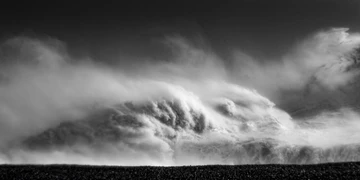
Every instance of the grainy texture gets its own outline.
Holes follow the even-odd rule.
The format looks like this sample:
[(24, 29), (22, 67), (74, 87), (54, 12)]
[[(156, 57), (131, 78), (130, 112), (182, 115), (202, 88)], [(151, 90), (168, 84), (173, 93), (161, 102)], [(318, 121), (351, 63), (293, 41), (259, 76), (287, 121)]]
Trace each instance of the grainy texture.
[(360, 162), (340, 163), (312, 165), (252, 165), (230, 166), (221, 165), (201, 166), (164, 167), (148, 167), (150, 166), (134, 167), (104, 166), (91, 166), (69, 165), (4, 165), (0, 166), (0, 179), (54, 179), (73, 179), (71, 180), (105, 179), (109, 180), (114, 179), (235, 179), (233, 178), (242, 179), (314, 179), (360, 179)]

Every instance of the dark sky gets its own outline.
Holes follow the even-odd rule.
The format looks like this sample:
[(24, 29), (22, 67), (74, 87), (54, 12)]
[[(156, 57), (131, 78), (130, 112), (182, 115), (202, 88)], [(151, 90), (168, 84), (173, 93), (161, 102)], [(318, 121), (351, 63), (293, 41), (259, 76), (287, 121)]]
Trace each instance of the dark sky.
[(58, 2), (54, 1), (21, 3), (14, 0), (12, 4), (2, 4), (0, 15), (0, 37), (4, 39), (13, 36), (22, 34), (40, 36), (50, 36), (66, 42), (72, 51), (89, 54), (98, 58), (115, 55), (121, 53), (142, 56), (152, 56), (164, 50), (154, 44), (165, 35), (179, 34), (192, 39), (201, 38), (205, 39), (208, 44), (221, 55), (225, 55), (234, 48), (239, 48), (254, 56), (261, 57), (275, 57), (285, 52), (294, 44), (315, 31), (332, 27), (348, 27), (353, 31), (360, 31), (360, 1), (356, 0), (283, 0), (279, 1), (271, 0), (195, 1), (138, 1), (134, 0), (126, 2), (119, 1), (79, 2), (73, 1), (68, 3), (64, 1)]

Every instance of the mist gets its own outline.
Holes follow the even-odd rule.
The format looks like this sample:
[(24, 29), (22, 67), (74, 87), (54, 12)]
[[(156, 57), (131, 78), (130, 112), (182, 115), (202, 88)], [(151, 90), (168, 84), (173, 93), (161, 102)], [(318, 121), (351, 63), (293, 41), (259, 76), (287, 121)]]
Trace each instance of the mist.
[[(297, 164), (330, 162), (359, 161), (359, 147), (360, 127), (359, 114), (354, 104), (340, 101), (354, 98), (351, 93), (344, 97), (343, 89), (351, 89), (358, 76), (356, 56), (360, 45), (360, 35), (356, 33), (349, 33), (347, 28), (334, 28), (317, 32), (297, 44), (288, 52), (275, 61), (260, 61), (239, 50), (234, 50), (232, 59), (223, 59), (206, 44), (198, 45), (190, 39), (179, 36), (166, 36), (162, 42), (169, 50), (172, 56), (166, 60), (134, 62), (136, 58), (118, 57), (118, 65), (103, 63), (103, 61), (86, 57), (76, 58), (68, 53), (65, 42), (51, 38), (33, 38), (21, 36), (8, 39), (1, 44), (0, 93), (0, 163), (31, 164), (85, 164), (108, 165), (161, 165), (240, 164), (293, 163)], [(324, 99), (336, 103), (336, 108), (329, 109), (315, 106), (322, 103)], [(293, 110), (304, 110), (306, 115), (293, 114)], [(308, 98), (314, 106), (308, 106)]]

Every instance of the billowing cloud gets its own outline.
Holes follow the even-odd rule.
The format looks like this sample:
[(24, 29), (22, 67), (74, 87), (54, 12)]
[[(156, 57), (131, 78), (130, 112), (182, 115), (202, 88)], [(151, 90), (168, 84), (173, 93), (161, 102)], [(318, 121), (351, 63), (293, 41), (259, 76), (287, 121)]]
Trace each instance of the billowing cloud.
[[(352, 110), (345, 110), (321, 113), (309, 119), (293, 119), (289, 114), (275, 106), (275, 104), (255, 90), (246, 87), (258, 88), (262, 92), (273, 95), (284, 88), (300, 90), (306, 87), (307, 82), (314, 76), (329, 89), (345, 85), (353, 76), (341, 76), (351, 71), (325, 71), (336, 77), (328, 79), (316, 74), (316, 70), (331, 62), (337, 62), (338, 56), (349, 55), (358, 44), (356, 34), (348, 34), (345, 29), (335, 29), (328, 32), (321, 32), (298, 46), (280, 62), (262, 64), (243, 53), (236, 53), (237, 61), (232, 68), (226, 67), (218, 56), (208, 48), (195, 45), (182, 37), (168, 37), (165, 42), (172, 50), (173, 58), (166, 62), (154, 62), (125, 71), (126, 67), (119, 67), (100, 65), (93, 61), (72, 58), (67, 52), (64, 44), (56, 40), (42, 40), (20, 37), (6, 41), (1, 49), (4, 66), (1, 70), (3, 77), (0, 84), (0, 163), (69, 163), (92, 164), (142, 165), (227, 164), (262, 163), (310, 163), (358, 160), (358, 114)], [(131, 58), (118, 60), (131, 62)], [(338, 155), (345, 151), (351, 155)]]

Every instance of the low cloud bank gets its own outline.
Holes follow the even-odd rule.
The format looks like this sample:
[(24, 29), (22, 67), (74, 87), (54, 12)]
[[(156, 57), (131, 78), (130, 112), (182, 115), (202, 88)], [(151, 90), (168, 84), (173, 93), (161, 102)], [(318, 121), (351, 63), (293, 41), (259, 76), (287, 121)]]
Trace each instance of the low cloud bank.
[[(113, 67), (87, 59), (74, 59), (66, 51), (65, 43), (52, 39), (41, 40), (24, 37), (19, 37), (8, 40), (1, 45), (0, 92), (0, 163), (59, 163), (137, 165), (235, 164), (282, 163), (311, 163), (359, 160), (358, 142), (360, 125), (359, 114), (352, 107), (344, 106), (332, 111), (319, 111), (310, 117), (304, 118), (293, 118), (261, 93), (282, 104), (297, 104), (293, 97), (281, 99), (283, 92), (291, 91), (296, 95), (309, 91), (316, 91), (314, 84), (329, 92), (336, 91), (340, 88), (349, 86), (357, 77), (357, 49), (360, 44), (360, 36), (355, 33), (347, 33), (347, 29), (339, 28), (319, 32), (298, 45), (280, 60), (264, 64), (241, 52), (235, 52), (231, 68), (224, 65), (223, 60), (208, 48), (197, 47), (189, 41), (179, 36), (166, 38), (165, 43), (173, 51), (173, 58), (166, 62), (153, 62), (137, 67)], [(120, 58), (119, 61), (132, 61)]]

